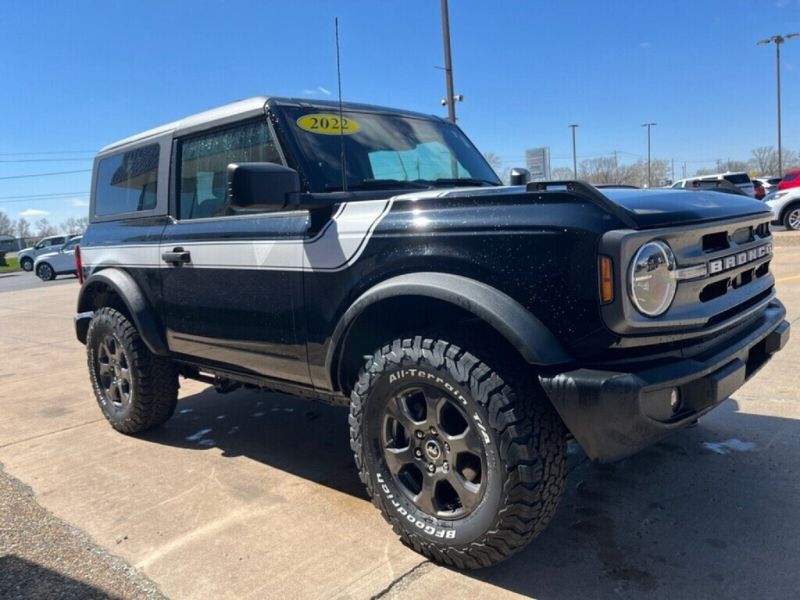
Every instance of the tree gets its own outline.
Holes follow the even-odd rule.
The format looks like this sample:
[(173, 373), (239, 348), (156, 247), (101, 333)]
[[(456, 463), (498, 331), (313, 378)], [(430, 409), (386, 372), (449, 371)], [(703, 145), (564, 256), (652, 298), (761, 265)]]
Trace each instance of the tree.
[(484, 153), (484, 157), (489, 164), (495, 172), (500, 172), (503, 162), (497, 153), (491, 152)]
[(83, 233), (88, 223), (88, 219), (84, 217), (78, 219), (71, 217), (62, 223), (60, 227), (61, 231), (69, 235), (77, 235)]
[(0, 234), (14, 235), (14, 223), (4, 212), (0, 211)]
[(17, 237), (23, 239), (27, 238), (32, 237), (32, 233), (30, 225), (28, 221), (24, 218), (19, 218), (16, 223), (16, 233)]
[[(776, 148), (771, 146), (762, 146), (751, 150), (751, 157), (747, 164), (749, 168), (757, 171), (760, 176), (778, 176), (778, 154)], [(798, 154), (790, 150), (784, 148), (782, 152), (782, 160), (784, 171), (798, 166)]]
[(51, 236), (56, 234), (56, 230), (49, 222), (46, 218), (39, 219), (35, 224), (38, 237), (46, 237)]
[(558, 167), (551, 170), (551, 178), (554, 180), (570, 180), (574, 179), (573, 169), (568, 167)]

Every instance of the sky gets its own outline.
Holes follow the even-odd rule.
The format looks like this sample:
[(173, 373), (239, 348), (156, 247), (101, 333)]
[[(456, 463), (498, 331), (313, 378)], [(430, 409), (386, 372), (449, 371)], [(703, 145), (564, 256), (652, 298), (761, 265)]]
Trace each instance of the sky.
[[(12, 217), (47, 218), (54, 223), (87, 214), (91, 159), (96, 150), (120, 138), (196, 112), (258, 94), (332, 99), (337, 88), (333, 17), (340, 19), (343, 96), (347, 100), (392, 106), (446, 116), (440, 5), (438, 0), (306, 1), (184, 0), (2, 0), (0, 14), (0, 209)], [(800, 0), (564, 0), (545, 2), (530, 0), (449, 0), (455, 91), (465, 97), (457, 106), (459, 124), (482, 151), (498, 154), (506, 167), (524, 166), (524, 148), (550, 146), (553, 167), (571, 165), (570, 123), (577, 123), (577, 160), (619, 153), (620, 162), (633, 162), (647, 156), (645, 121), (658, 123), (652, 130), (652, 157), (675, 160), (676, 176), (715, 164), (716, 159), (747, 159), (753, 147), (776, 144), (775, 46), (756, 46), (758, 39), (800, 30)], [(782, 46), (783, 146), (800, 152), (800, 37)]]

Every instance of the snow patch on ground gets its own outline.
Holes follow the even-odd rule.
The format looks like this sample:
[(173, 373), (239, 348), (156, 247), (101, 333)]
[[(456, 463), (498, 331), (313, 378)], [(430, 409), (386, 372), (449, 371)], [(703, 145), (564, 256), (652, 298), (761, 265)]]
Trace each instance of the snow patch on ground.
[(704, 442), (703, 447), (717, 454), (727, 454), (732, 451), (743, 452), (751, 451), (755, 449), (755, 444), (751, 442), (746, 442), (732, 437), (731, 439), (719, 442)]

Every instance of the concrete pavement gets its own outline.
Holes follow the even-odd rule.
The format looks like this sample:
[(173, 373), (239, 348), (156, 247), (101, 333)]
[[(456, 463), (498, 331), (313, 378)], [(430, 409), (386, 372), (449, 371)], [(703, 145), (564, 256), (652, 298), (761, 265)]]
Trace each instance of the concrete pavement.
[[(83, 348), (74, 338), (71, 320), (78, 285), (62, 285), (0, 294), (0, 461), (7, 472), (31, 487), (36, 501), (47, 511), (85, 533), (87, 539), (133, 566), (171, 598), (413, 598), (428, 595), (438, 598), (609, 598), (646, 596), (652, 598), (797, 597), (800, 583), (796, 557), (800, 554), (800, 472), (800, 405), (795, 373), (800, 352), (797, 330), (788, 347), (729, 401), (691, 428), (628, 460), (604, 467), (588, 463), (578, 449), (572, 449), (567, 493), (551, 526), (521, 554), (494, 569), (465, 574), (435, 566), (401, 545), (363, 493), (352, 465), (344, 410), (272, 394), (242, 391), (223, 396), (195, 382), (184, 382), (177, 414), (164, 428), (141, 437), (122, 437), (106, 424), (94, 402), (88, 382)], [(780, 245), (773, 265), (781, 295), (796, 326), (800, 313), (800, 246)], [(80, 580), (79, 572), (62, 574)]]

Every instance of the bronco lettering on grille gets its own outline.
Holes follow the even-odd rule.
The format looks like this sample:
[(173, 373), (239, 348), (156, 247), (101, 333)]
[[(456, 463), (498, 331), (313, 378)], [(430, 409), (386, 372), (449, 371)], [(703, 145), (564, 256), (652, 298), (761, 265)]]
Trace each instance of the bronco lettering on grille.
[(719, 273), (739, 267), (765, 257), (772, 255), (773, 247), (771, 242), (752, 249), (711, 261), (708, 264), (708, 273), (711, 275)]

